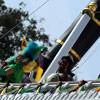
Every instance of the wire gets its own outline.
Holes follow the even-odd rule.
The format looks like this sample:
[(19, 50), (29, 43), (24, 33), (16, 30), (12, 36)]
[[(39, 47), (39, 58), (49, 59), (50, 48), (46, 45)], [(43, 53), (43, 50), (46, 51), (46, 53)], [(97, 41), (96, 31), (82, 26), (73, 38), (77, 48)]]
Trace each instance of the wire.
[[(95, 54), (100, 48), (100, 42), (95, 49), (94, 49), (92, 53), (90, 53), (90, 55), (86, 58), (84, 62), (83, 63), (82, 62), (80, 66), (82, 67), (87, 61), (87, 60)], [(80, 68), (78, 65), (77, 67), (74, 71), (78, 68)]]
[[(28, 15), (30, 16), (42, 7), (48, 2), (51, 0), (48, 0), (45, 2), (37, 8), (31, 13)], [(17, 24), (6, 33), (2, 36), (1, 35), (0, 40), (4, 37), (10, 32), (14, 29), (20, 24), (22, 24), (20, 22)], [(25, 21), (25, 20), (24, 19), (24, 21)], [(23, 22), (23, 21), (22, 20), (22, 22)]]

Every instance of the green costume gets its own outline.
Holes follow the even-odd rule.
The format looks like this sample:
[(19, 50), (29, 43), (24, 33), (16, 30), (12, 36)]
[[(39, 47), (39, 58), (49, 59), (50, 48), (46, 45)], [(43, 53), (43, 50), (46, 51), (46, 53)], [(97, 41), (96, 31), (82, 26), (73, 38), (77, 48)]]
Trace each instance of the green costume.
[(10, 80), (12, 82), (16, 83), (20, 83), (22, 79), (24, 73), (23, 72), (23, 68), (24, 64), (18, 63), (14, 64), (11, 64), (4, 67), (3, 69), (11, 68), (13, 70), (13, 74), (6, 76), (5, 81), (3, 82), (8, 82)]

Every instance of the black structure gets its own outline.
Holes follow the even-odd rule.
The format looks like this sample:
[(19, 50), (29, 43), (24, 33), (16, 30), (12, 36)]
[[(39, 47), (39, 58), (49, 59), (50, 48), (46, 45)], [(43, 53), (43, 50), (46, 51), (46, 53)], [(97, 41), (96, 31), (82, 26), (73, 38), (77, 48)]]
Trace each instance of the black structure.
[[(86, 9), (83, 10), (83, 14), (86, 13), (91, 17), (91, 19), (81, 34), (76, 42), (72, 48), (69, 53), (74, 57), (74, 61), (73, 68), (74, 66), (84, 55), (88, 50), (94, 43), (98, 38), (100, 35), (100, 21), (99, 23), (100, 17), (100, 13), (96, 13), (99, 12), (100, 12), (100, 0), (92, 0), (86, 8)], [(55, 44), (51, 49), (44, 57), (44, 62), (43, 66), (45, 70), (44, 71), (46, 70), (49, 65), (52, 61), (55, 56), (60, 49), (63, 43), (67, 38), (72, 31), (76, 24), (79, 20), (81, 18), (82, 14), (80, 14), (76, 19), (60, 38), (59, 37), (60, 42)]]

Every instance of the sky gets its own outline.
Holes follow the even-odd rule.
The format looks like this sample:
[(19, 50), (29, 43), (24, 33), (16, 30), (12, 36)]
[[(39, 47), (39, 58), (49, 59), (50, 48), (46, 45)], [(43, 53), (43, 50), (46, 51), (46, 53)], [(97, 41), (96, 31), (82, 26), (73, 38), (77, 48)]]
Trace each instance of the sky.
[[(50, 40), (54, 43), (54, 40), (59, 38), (67, 29), (70, 25), (86, 6), (91, 0), (48, 0), (49, 1), (46, 4), (35, 12), (29, 17), (32, 17), (39, 21), (40, 18), (44, 18), (45, 20), (37, 26), (39, 27), (43, 27), (45, 29), (45, 33), (49, 35), (50, 36)], [(100, 53), (100, 39), (97, 40), (97, 41), (92, 47), (81, 60), (78, 64), (79, 68), (75, 71), (74, 72), (77, 76), (78, 80), (83, 80), (81, 79), (88, 80), (96, 80), (98, 75), (99, 75), (100, 71), (99, 72), (100, 67), (100, 63), (99, 59)], [(18, 4), (22, 1), (27, 5), (23, 8), (25, 11), (29, 11), (30, 14), (37, 8), (45, 2), (48, 1), (46, 0), (5, 0), (5, 2), (8, 7), (17, 8), (18, 8)]]

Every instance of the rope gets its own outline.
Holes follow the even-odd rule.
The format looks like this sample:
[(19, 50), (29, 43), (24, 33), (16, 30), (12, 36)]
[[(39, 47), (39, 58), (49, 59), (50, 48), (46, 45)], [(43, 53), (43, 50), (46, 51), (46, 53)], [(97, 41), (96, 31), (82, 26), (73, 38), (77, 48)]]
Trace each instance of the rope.
[[(50, 1), (48, 0), (45, 2), (37, 8), (31, 13), (28, 15), (30, 16), (42, 7), (48, 2)], [(19, 23), (17, 24), (6, 33), (2, 36), (1, 35), (0, 40), (4, 37), (10, 32), (14, 29), (20, 24), (22, 23)], [(22, 22), (26, 20), (27, 19), (23, 20)]]

